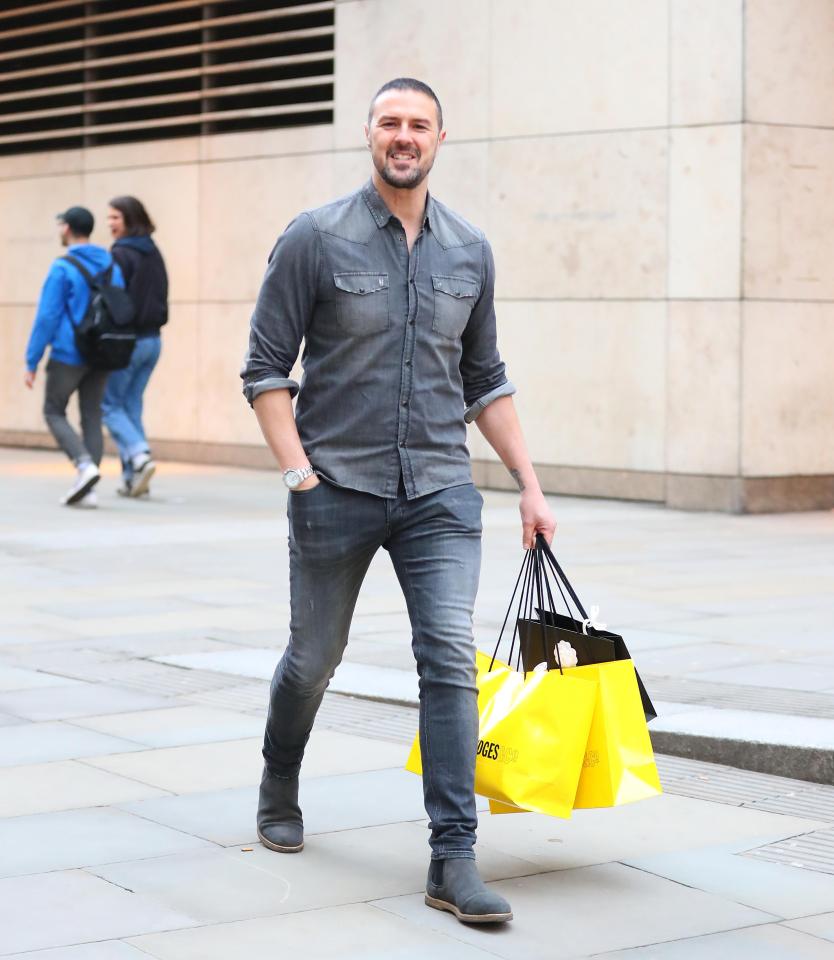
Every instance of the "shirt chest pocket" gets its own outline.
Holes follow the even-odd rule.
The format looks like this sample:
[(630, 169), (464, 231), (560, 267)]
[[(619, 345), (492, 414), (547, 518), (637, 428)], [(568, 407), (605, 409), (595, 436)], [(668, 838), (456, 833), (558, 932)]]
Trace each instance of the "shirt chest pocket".
[(389, 279), (387, 273), (375, 272), (371, 273), (340, 273), (332, 275), (336, 289), (336, 317), (339, 327), (345, 332), (354, 336), (363, 336), (381, 332), (389, 329)]
[(462, 335), (474, 306), (479, 290), (479, 284), (473, 281), (451, 276), (431, 275), (434, 294), (434, 311), (433, 330), (448, 338), (457, 339)]

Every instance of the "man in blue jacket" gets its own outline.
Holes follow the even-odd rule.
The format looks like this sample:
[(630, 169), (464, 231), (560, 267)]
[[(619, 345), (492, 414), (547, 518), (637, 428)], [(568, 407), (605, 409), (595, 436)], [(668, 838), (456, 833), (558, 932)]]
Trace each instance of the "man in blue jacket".
[[(65, 505), (96, 506), (94, 487), (100, 478), (99, 466), (103, 449), (101, 403), (109, 371), (88, 367), (75, 345), (75, 328), (84, 318), (89, 304), (90, 288), (78, 269), (62, 257), (54, 261), (43, 285), (35, 319), (26, 350), (25, 385), (31, 389), (35, 383), (37, 369), (47, 346), (51, 348), (46, 370), (44, 418), (57, 443), (77, 467), (77, 479), (60, 502)], [(74, 206), (58, 216), (61, 243), (70, 255), (80, 260), (91, 274), (97, 275), (113, 262), (109, 251), (88, 242), (94, 226), (94, 216), (86, 208)], [(78, 392), (82, 439), (67, 420), (66, 411), (70, 396)], [(114, 264), (111, 284), (124, 286), (119, 266)]]

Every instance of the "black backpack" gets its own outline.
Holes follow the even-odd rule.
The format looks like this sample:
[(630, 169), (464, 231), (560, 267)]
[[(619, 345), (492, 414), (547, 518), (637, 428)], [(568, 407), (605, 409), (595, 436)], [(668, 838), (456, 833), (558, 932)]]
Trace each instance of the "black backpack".
[(77, 258), (67, 254), (63, 257), (82, 274), (90, 289), (90, 301), (85, 315), (75, 329), (75, 342), (81, 356), (89, 366), (101, 369), (116, 370), (128, 367), (136, 342), (135, 307), (125, 290), (112, 284), (113, 262), (94, 277)]

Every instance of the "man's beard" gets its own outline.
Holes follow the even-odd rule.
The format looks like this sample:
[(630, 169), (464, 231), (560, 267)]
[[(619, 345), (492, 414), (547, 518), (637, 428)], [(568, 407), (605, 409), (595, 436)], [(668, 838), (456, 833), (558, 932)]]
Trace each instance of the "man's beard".
[(388, 163), (388, 156), (381, 168), (377, 166), (377, 170), (382, 180), (394, 188), (411, 190), (416, 188), (426, 177), (430, 171), (433, 163), (429, 163), (428, 167), (424, 169), (419, 166), (420, 157), (417, 156), (418, 165), (408, 171), (401, 173), (395, 172)]

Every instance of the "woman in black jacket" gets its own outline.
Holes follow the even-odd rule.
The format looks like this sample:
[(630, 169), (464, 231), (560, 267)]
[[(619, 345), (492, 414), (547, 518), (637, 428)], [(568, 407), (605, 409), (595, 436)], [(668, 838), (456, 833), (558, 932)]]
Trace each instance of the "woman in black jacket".
[(138, 497), (149, 492), (149, 487), (155, 468), (142, 422), (143, 394), (160, 355), (161, 345), (160, 329), (168, 319), (168, 280), (164, 261), (151, 236), (155, 228), (143, 204), (133, 196), (121, 196), (110, 201), (107, 221), (114, 242), (111, 251), (124, 276), (127, 291), (136, 308), (137, 341), (129, 366), (110, 374), (102, 406), (104, 421), (119, 450), (122, 463), (123, 484), (118, 491), (123, 496)]

